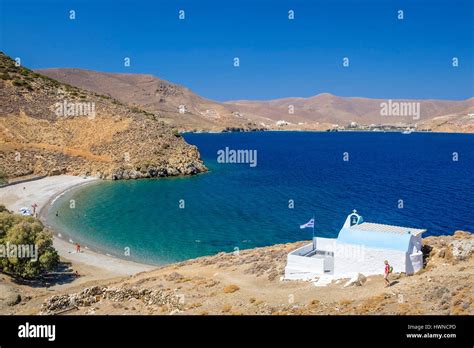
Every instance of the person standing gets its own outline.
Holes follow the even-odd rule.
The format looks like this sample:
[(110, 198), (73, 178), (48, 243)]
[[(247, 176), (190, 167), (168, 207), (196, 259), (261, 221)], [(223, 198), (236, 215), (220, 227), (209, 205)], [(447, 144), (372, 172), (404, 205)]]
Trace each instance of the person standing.
[(388, 260), (385, 260), (384, 262), (385, 266), (384, 275), (384, 280), (386, 284), (385, 288), (386, 287), (389, 287), (391, 284), (388, 278), (389, 274), (392, 272), (393, 268), (394, 267), (390, 266)]
[(36, 208), (38, 207), (37, 203), (33, 203), (32, 205), (33, 211), (34, 216), (36, 213)]

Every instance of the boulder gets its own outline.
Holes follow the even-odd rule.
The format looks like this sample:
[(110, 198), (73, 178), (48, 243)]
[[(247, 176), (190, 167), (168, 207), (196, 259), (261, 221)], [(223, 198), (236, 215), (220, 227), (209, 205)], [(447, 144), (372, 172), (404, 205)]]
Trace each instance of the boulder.
[(20, 294), (14, 293), (13, 293), (5, 299), (5, 301), (8, 306), (12, 306), (16, 305), (20, 303), (22, 299)]
[(452, 249), (452, 253), (454, 258), (461, 261), (464, 260), (468, 259), (472, 254), (474, 250), (474, 239), (454, 239), (450, 244), (450, 245)]
[(148, 305), (155, 305), (159, 306), (166, 305), (172, 310), (177, 309), (181, 310), (183, 306), (183, 297), (173, 291), (166, 291), (162, 289), (119, 288), (112, 288), (106, 287), (95, 286), (83, 289), (82, 291), (74, 294), (54, 295), (48, 299), (43, 303), (41, 313), (44, 314), (54, 314), (59, 311), (65, 310), (72, 307), (88, 307), (100, 301), (107, 300), (113, 302), (121, 302), (131, 301), (132, 299), (139, 300)]
[(351, 286), (360, 286), (364, 284), (367, 280), (366, 276), (360, 273), (358, 273), (352, 277), (344, 286), (344, 288)]

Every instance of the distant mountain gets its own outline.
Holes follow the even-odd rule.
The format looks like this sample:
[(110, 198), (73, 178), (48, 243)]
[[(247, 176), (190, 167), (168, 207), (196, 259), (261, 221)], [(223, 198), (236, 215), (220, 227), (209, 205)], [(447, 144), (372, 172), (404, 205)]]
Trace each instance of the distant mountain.
[(65, 84), (25, 68), (16, 66), (14, 60), (0, 52), (0, 170), (10, 178), (28, 175), (52, 175), (66, 173), (81, 175), (92, 175), (104, 178), (118, 179), (166, 176), (186, 174), (195, 174), (206, 170), (195, 147), (186, 143), (176, 130), (158, 119), (152, 114), (137, 108), (133, 108), (109, 97)]
[(240, 116), (238, 112), (233, 112), (223, 104), (202, 98), (187, 88), (150, 75), (105, 73), (79, 69), (44, 69), (37, 72), (59, 81), (101, 94), (107, 95), (131, 106), (137, 106), (147, 111), (155, 114), (158, 118), (183, 130), (213, 130), (218, 131), (228, 128), (259, 128), (253, 122)]
[[(375, 99), (354, 97), (341, 97), (326, 93), (307, 98), (287, 98), (264, 101), (240, 100), (221, 103), (203, 98), (186, 88), (150, 75), (104, 73), (79, 69), (45, 69), (38, 72), (62, 82), (98, 93), (105, 94), (132, 106), (137, 106), (154, 114), (162, 120), (183, 130), (219, 131), (228, 128), (238, 128), (246, 130), (263, 128), (268, 129), (327, 130), (335, 125), (346, 126), (352, 122), (362, 125), (378, 124), (409, 125), (416, 125), (421, 129), (429, 129), (436, 131), (474, 132), (474, 119), (468, 115), (474, 113), (474, 98), (460, 101), (436, 100)], [(385, 104), (388, 111), (386, 115), (382, 112)], [(395, 108), (399, 107), (398, 115)]]
[[(289, 98), (264, 101), (233, 101), (224, 103), (232, 110), (237, 110), (251, 119), (253, 115), (262, 116), (272, 120), (284, 120), (293, 123), (316, 122), (337, 124), (345, 126), (351, 122), (356, 122), (360, 124), (391, 124), (404, 123), (408, 124), (425, 123), (436, 117), (448, 115), (454, 115), (458, 117), (462, 117), (474, 112), (474, 98), (461, 101), (429, 100), (405, 100), (395, 99), (390, 101), (386, 99), (376, 99), (349, 97), (339, 97), (328, 93), (324, 93), (308, 98)], [(413, 110), (408, 110), (408, 115), (397, 116), (397, 112), (382, 114), (383, 105), (396, 112), (395, 105), (400, 106), (401, 111), (406, 107), (414, 106)], [(419, 103), (419, 113), (417, 113), (417, 106), (410, 103)]]

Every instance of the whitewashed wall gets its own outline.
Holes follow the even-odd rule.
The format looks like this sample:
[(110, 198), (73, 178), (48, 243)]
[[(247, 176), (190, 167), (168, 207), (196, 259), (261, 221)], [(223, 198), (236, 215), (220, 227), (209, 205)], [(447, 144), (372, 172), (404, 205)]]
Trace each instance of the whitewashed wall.
[(313, 245), (310, 243), (299, 248), (288, 254), (287, 265), (285, 269), (285, 278), (290, 279), (299, 279), (310, 278), (316, 275), (329, 274), (324, 272), (326, 269), (332, 269), (331, 274), (336, 278), (341, 278), (352, 277), (354, 274), (361, 273), (365, 275), (371, 275), (384, 274), (385, 265), (383, 260), (388, 260), (390, 265), (393, 267), (393, 272), (404, 272), (408, 274), (412, 274), (423, 267), (423, 257), (421, 251), (413, 253), (411, 252), (421, 249), (421, 236), (412, 236), (407, 252), (395, 250), (383, 249), (373, 249), (362, 246), (349, 244), (337, 243), (337, 239), (316, 237), (315, 240), (317, 250), (325, 251), (334, 253), (334, 258), (313, 258), (302, 256), (312, 250)]
[(313, 249), (313, 245), (310, 243), (305, 245), (301, 246), (303, 247), (299, 247), (299, 248), (294, 250), (288, 254), (289, 256), (292, 255), (303, 256), (305, 255)]
[[(305, 257), (305, 255), (313, 249), (313, 244), (309, 243), (289, 253), (287, 257), (287, 263), (285, 269), (285, 279), (310, 279), (325, 274), (324, 269), (332, 266), (332, 259)], [(316, 238), (316, 244), (317, 250), (332, 251), (332, 247), (335, 243), (335, 239), (320, 238)]]
[(287, 268), (292, 269), (297, 269), (305, 272), (309, 272), (317, 274), (324, 274), (324, 258), (316, 258), (308, 257), (293, 255), (289, 255), (287, 261)]
[(407, 274), (411, 274), (415, 273), (423, 268), (423, 255), (421, 251), (419, 252), (414, 254), (408, 255), (407, 253), (406, 260), (406, 272)]
[[(363, 248), (363, 257), (360, 257), (347, 256), (336, 251), (334, 259), (334, 277), (351, 277), (359, 272), (365, 275), (371, 275), (384, 274), (385, 265), (384, 264), (384, 260), (388, 260), (389, 264), (393, 267), (393, 272), (405, 272), (406, 253), (401, 251), (384, 249), (375, 249)], [(338, 243), (338, 248), (351, 248), (354, 246)]]
[(315, 240), (316, 248), (317, 250), (328, 251), (333, 252), (335, 249), (337, 243), (337, 239), (333, 238), (329, 238), (315, 237), (316, 242)]
[(422, 237), (420, 233), (418, 236), (413, 236), (410, 238), (410, 242), (408, 247), (407, 250), (408, 254), (411, 254), (421, 252), (422, 244)]

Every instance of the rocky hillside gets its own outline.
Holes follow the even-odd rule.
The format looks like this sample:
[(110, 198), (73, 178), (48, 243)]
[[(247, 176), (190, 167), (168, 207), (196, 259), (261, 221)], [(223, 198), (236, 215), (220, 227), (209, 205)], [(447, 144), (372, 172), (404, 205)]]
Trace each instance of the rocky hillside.
[(220, 103), (202, 98), (185, 87), (174, 84), (151, 75), (104, 73), (79, 69), (45, 69), (38, 72), (68, 84), (113, 97), (127, 104), (138, 106), (158, 116), (163, 120), (184, 130), (201, 130), (212, 131), (228, 129), (250, 130), (255, 129), (316, 130), (330, 129), (334, 123), (344, 127), (353, 121), (363, 125), (377, 124), (406, 125), (418, 124), (420, 129), (446, 132), (474, 132), (474, 117), (469, 115), (474, 113), (474, 98), (460, 101), (440, 100), (407, 100), (393, 99), (394, 103), (419, 103), (419, 114), (400, 116), (395, 115), (381, 116), (381, 103), (387, 103), (388, 99), (380, 99), (341, 97), (326, 93), (307, 98), (286, 98), (263, 101), (245, 100)]
[[(409, 100), (393, 99), (394, 103), (419, 103), (419, 115), (403, 116), (398, 116), (394, 113), (386, 116), (381, 116), (381, 103), (388, 103), (387, 99), (377, 99), (346, 97), (341, 97), (326, 93), (307, 98), (289, 98), (264, 101), (232, 101), (224, 104), (232, 110), (236, 110), (250, 118), (254, 115), (273, 120), (284, 120), (294, 124), (315, 122), (337, 124), (345, 126), (351, 122), (356, 122), (363, 125), (376, 124), (393, 124), (402, 123), (406, 124), (425, 123), (425, 129), (432, 127), (437, 132), (437, 125), (428, 121), (435, 118), (450, 115), (463, 120), (453, 131), (468, 132), (474, 132), (474, 118), (468, 115), (474, 113), (474, 98), (460, 101), (440, 100)], [(288, 112), (292, 109), (293, 113)]]
[[(449, 114), (432, 118), (424, 121), (420, 123), (418, 129), (423, 130), (429, 130), (437, 132), (455, 132), (470, 133), (474, 133), (474, 107), (471, 107), (467, 113), (456, 113), (456, 112)], [(474, 101), (471, 97), (470, 102)]]
[(0, 171), (10, 178), (28, 175), (52, 175), (66, 173), (77, 175), (92, 175), (107, 179), (121, 179), (195, 174), (206, 170), (195, 147), (188, 144), (181, 137), (177, 130), (167, 125), (152, 113), (128, 106), (112, 98), (65, 84), (22, 67), (16, 66), (14, 60), (0, 52)]
[(471, 233), (458, 231), (452, 236), (429, 237), (424, 239), (425, 268), (413, 276), (397, 273), (391, 277), (392, 285), (387, 289), (381, 276), (369, 276), (362, 282), (349, 287), (345, 286), (346, 280), (334, 281), (327, 286), (317, 287), (310, 282), (296, 281), (282, 281), (287, 253), (304, 243), (294, 243), (241, 251), (237, 253), (223, 253), (166, 266), (130, 277), (105, 281), (95, 281), (66, 289), (44, 291), (27, 287), (19, 289), (4, 283), (3, 297), (8, 299), (8, 303), (0, 301), (1, 313), (22, 314), (190, 314), (223, 314), (227, 315), (244, 314), (286, 315), (305, 314), (329, 315), (340, 314), (438, 314), (473, 315), (474, 290), (472, 284), (474, 273), (474, 239)]
[(150, 75), (138, 74), (128, 74), (106, 73), (80, 69), (45, 69), (38, 72), (56, 80), (94, 92), (112, 97), (128, 105), (139, 107), (154, 114), (158, 119), (175, 126), (182, 130), (204, 130), (219, 131), (230, 129), (250, 130), (262, 128), (258, 124), (245, 118), (237, 111), (230, 110), (223, 104), (200, 97), (187, 88)]

